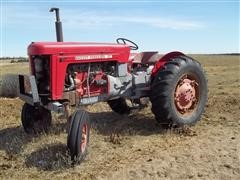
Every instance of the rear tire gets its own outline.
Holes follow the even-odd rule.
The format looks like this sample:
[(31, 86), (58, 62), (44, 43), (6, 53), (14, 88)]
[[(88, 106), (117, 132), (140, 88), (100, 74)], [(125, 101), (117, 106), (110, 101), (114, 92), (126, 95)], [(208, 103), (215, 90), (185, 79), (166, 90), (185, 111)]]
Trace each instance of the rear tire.
[(70, 124), (67, 141), (67, 146), (70, 152), (71, 158), (74, 161), (79, 162), (79, 163), (83, 161), (87, 154), (88, 144), (89, 144), (90, 126), (90, 120), (89, 116), (87, 112), (82, 110), (77, 110), (72, 114)]
[(201, 114), (204, 112), (204, 108), (207, 100), (207, 81), (203, 70), (200, 64), (196, 61), (190, 58), (185, 56), (181, 56), (173, 59), (166, 63), (162, 69), (161, 68), (152, 82), (151, 89), (150, 100), (152, 104), (152, 111), (154, 114), (157, 121), (162, 124), (166, 126), (170, 126), (175, 125), (179, 126), (188, 125), (192, 125), (196, 123), (200, 118)]
[(119, 114), (129, 114), (130, 112), (130, 108), (127, 104), (125, 99), (123, 98), (117, 98), (119, 99), (115, 99), (107, 101), (108, 104), (113, 111)]
[(44, 132), (48, 132), (52, 122), (52, 118), (51, 113), (50, 111), (42, 107), (36, 107), (26, 103), (23, 106), (21, 115), (21, 119), (23, 127), (26, 133), (31, 134), (38, 134)]

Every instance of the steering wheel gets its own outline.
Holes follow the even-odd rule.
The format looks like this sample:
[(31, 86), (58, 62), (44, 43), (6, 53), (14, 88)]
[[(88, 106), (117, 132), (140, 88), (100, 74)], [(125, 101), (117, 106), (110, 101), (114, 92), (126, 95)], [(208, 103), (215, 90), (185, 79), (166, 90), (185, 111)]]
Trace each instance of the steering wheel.
[[(129, 46), (132, 51), (133, 50), (137, 50), (138, 49), (138, 45), (135, 43), (127, 39), (123, 38), (120, 38), (116, 39), (116, 42), (119, 44), (124, 44)], [(131, 44), (129, 45), (127, 43), (127, 42)]]

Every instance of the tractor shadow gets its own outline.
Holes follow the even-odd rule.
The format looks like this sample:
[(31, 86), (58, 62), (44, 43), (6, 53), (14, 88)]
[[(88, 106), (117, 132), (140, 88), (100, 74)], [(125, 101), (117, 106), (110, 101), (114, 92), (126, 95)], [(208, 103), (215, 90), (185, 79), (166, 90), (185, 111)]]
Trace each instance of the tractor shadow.
[(49, 144), (33, 152), (25, 158), (25, 163), (28, 168), (35, 167), (40, 170), (47, 171), (54, 171), (67, 169), (73, 167), (69, 153), (65, 144), (60, 143), (56, 144)]
[(162, 126), (158, 123), (157, 122), (152, 114), (137, 113), (133, 113), (129, 115), (120, 115), (114, 112), (103, 112), (99, 113), (90, 113), (90, 117), (92, 122), (92, 128), (102, 135), (111, 136), (112, 134), (127, 135), (140, 135), (147, 136), (153, 134), (162, 134), (167, 132), (167, 129)]
[(6, 153), (7, 154), (11, 156), (14, 155), (19, 154), (22, 152), (23, 148), (24, 145), (27, 144), (32, 141), (33, 137), (25, 133), (22, 127), (18, 126), (20, 127), (16, 127), (8, 128), (0, 130), (0, 135), (1, 139), (0, 144), (0, 150), (4, 150)]
[[(161, 127), (156, 121), (151, 113), (147, 113), (143, 111), (141, 112), (133, 113), (129, 115), (120, 115), (111, 111), (107, 112), (96, 113), (90, 112), (90, 117), (92, 121), (92, 129), (98, 133), (108, 137), (110, 137), (115, 134), (122, 136), (133, 136), (138, 135), (147, 136), (153, 134), (162, 134), (167, 132), (166, 128)], [(71, 160), (66, 144), (59, 143), (55, 144), (47, 144), (30, 153), (26, 155), (25, 164), (28, 168), (35, 167), (40, 170), (47, 171), (56, 171), (71, 168), (74, 166)], [(23, 127), (20, 126), (16, 127), (8, 128), (0, 130), (0, 135), (1, 139), (0, 144), (0, 150), (4, 150), (10, 159), (14, 160), (15, 156), (21, 154), (24, 150), (25, 145), (29, 144), (40, 136), (42, 136), (42, 134), (37, 135), (27, 134), (24, 131)], [(57, 135), (63, 133), (65, 130), (67, 125), (66, 121), (58, 120), (51, 128), (49, 133)]]
[[(150, 114), (135, 113), (128, 115), (130, 116), (124, 115), (119, 115), (113, 112), (104, 112), (100, 113), (89, 113), (92, 121), (92, 129), (98, 133), (107, 136), (111, 137), (113, 133), (121, 136), (128, 135), (133, 136), (138, 135), (147, 136), (153, 134), (162, 134), (166, 133), (169, 129), (164, 128), (155, 121), (154, 117)], [(41, 171), (56, 171), (69, 169), (79, 164), (74, 164), (71, 160), (66, 144), (60, 143), (56, 143), (54, 144), (48, 144), (40, 148), (28, 155), (25, 160), (25, 163), (28, 168), (35, 167)], [(62, 123), (63, 124), (55, 124), (53, 128), (51, 133), (62, 133), (63, 129), (64, 129), (66, 124)]]
[[(23, 127), (21, 126), (17, 126), (19, 127), (14, 127), (2, 129), (0, 131), (0, 150), (1, 150), (5, 151), (7, 155), (11, 158), (13, 156), (20, 154), (24, 150), (24, 146), (32, 142), (34, 138), (37, 138), (46, 134), (42, 133), (44, 134), (29, 134), (25, 133)], [(54, 124), (50, 129), (49, 133), (54, 134), (59, 134), (63, 132), (66, 126), (66, 123), (56, 123), (58, 124)]]
[[(89, 113), (92, 121), (92, 128), (98, 133), (102, 134), (106, 136), (111, 136), (113, 132), (121, 135), (125, 134), (132, 135), (136, 134), (149, 135), (149, 134), (162, 132), (156, 122), (152, 117), (142, 116), (139, 117), (139, 114), (133, 114), (126, 116), (119, 115), (113, 112), (104, 112), (100, 113)], [(40, 170), (45, 171), (55, 171), (67, 169), (74, 167), (75, 163), (72, 163), (66, 144), (59, 143), (55, 144), (48, 144), (27, 155), (26, 160), (25, 158), (25, 163), (28, 168), (35, 167)], [(58, 122), (54, 124), (50, 131), (51, 134), (58, 134), (62, 133), (65, 129), (67, 124), (62, 122)]]
[[(112, 137), (112, 134), (116, 134), (121, 136), (128, 135), (132, 136), (137, 135), (147, 136), (153, 134), (165, 133), (166, 129), (161, 127), (155, 120), (152, 115), (139, 113), (135, 113), (128, 115), (120, 115), (113, 112), (106, 112), (96, 113), (91, 112), (89, 113), (92, 123), (92, 129), (98, 133), (108, 137)], [(71, 168), (75, 166), (72, 162), (66, 145), (61, 143), (56, 144), (48, 144), (42, 148), (38, 149), (30, 154), (26, 157), (25, 162), (26, 166), (30, 168), (35, 167), (40, 170), (47, 171), (55, 171), (67, 169)], [(55, 124), (54, 133), (60, 133), (64, 127), (65, 124), (63, 124), (59, 127), (55, 127), (59, 124)]]
[[(47, 134), (26, 134), (22, 126), (7, 128), (0, 130), (0, 150), (5, 151), (4, 159), (7, 161), (15, 161), (19, 158), (17, 157), (22, 155), (27, 144), (31, 144), (33, 142), (37, 143), (36, 141), (42, 136), (46, 136), (49, 134), (53, 134), (57, 135), (63, 132), (66, 128), (66, 123), (60, 122), (56, 122), (58, 123), (54, 123), (50, 130)], [(35, 167), (40, 170), (49, 171), (54, 171), (58, 170), (65, 169), (72, 167), (72, 164), (70, 160), (70, 156), (68, 152), (66, 144), (47, 144), (46, 146), (38, 148), (37, 150), (26, 155), (25, 160), (25, 165), (28, 167)]]

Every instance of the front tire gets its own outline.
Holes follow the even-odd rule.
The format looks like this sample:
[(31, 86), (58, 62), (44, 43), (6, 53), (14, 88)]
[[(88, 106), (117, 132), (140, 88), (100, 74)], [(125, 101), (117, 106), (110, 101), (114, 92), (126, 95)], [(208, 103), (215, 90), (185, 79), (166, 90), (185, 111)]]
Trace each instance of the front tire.
[(151, 91), (150, 100), (152, 104), (152, 112), (154, 113), (156, 120), (162, 124), (170, 126), (173, 125), (181, 126), (186, 125), (192, 125), (196, 123), (200, 118), (201, 114), (204, 112), (204, 108), (207, 100), (207, 81), (203, 70), (200, 64), (196, 61), (190, 58), (185, 56), (181, 56), (173, 59), (166, 63), (163, 68), (159, 70), (151, 85)]
[(82, 110), (76, 110), (71, 117), (70, 126), (68, 134), (67, 142), (67, 146), (70, 152), (71, 158), (74, 161), (80, 162), (83, 161), (87, 154), (88, 144), (89, 144), (90, 126), (90, 120), (89, 116), (87, 112)]
[(23, 106), (21, 115), (21, 119), (23, 127), (26, 133), (31, 134), (38, 134), (44, 132), (48, 132), (52, 122), (52, 118), (51, 113), (50, 111), (42, 107), (36, 107), (26, 103)]

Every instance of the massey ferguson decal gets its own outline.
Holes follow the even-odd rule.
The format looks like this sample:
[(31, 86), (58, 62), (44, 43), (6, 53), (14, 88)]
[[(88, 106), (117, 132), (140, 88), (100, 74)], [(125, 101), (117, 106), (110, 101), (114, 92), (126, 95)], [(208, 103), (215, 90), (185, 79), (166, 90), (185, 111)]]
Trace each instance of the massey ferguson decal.
[(75, 60), (83, 60), (98, 59), (111, 59), (112, 57), (112, 55), (110, 54), (99, 54), (97, 55), (83, 55), (77, 56), (76, 55)]

